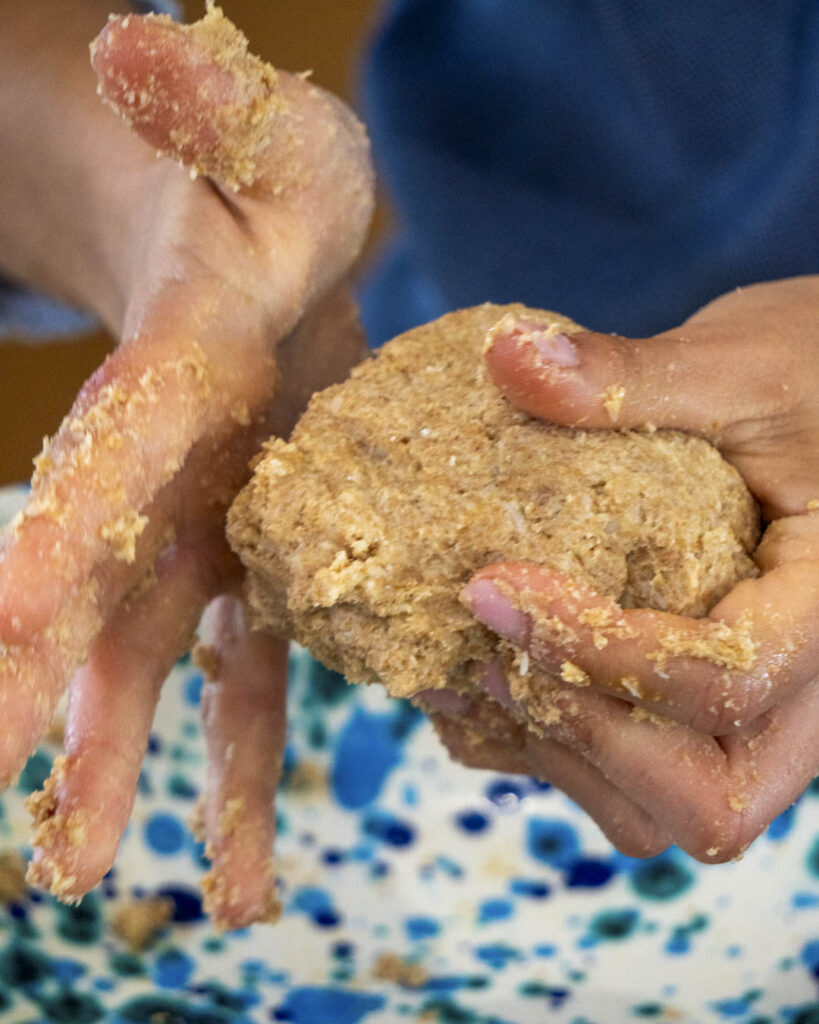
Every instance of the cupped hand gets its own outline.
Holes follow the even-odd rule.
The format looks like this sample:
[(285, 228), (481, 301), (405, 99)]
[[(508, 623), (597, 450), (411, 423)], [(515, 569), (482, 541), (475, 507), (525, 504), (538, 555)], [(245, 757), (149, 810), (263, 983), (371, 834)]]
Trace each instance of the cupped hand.
[(0, 750), (0, 781), (12, 780), (48, 724), (65, 685), (71, 680), (65, 749), (43, 791), (30, 800), (37, 827), (30, 878), (75, 901), (109, 869), (129, 813), (160, 687), (175, 659), (190, 647), (202, 612), (210, 604), (202, 629), (209, 776), (201, 815), (212, 863), (206, 901), (217, 923), (233, 928), (274, 913), (276, 904), (270, 858), (274, 829), (273, 798), (282, 752), (286, 664), (285, 642), (250, 632), (239, 596), (241, 572), (224, 539), (224, 512), (248, 474), (248, 461), (270, 432), (287, 430), (313, 390), (343, 377), (365, 352), (355, 310), (342, 283), (363, 242), (372, 209), (372, 179), (365, 133), (348, 109), (301, 77), (278, 73), (247, 53), (245, 41), (215, 7), (201, 22), (185, 27), (158, 16), (113, 18), (91, 48), (101, 93), (144, 141), (133, 178), (122, 186), (122, 218), (110, 230), (123, 236), (116, 291), (102, 303), (122, 343), (84, 387), (62, 425), (36, 462), (30, 499), (3, 539), (0, 555), (0, 690), (4, 727)]
[[(700, 621), (646, 609), (622, 610), (616, 603), (546, 569), (532, 565), (500, 564), (483, 568), (464, 589), (463, 599), (479, 620), (527, 653), (535, 676), (526, 682), (501, 678), (496, 666), (486, 671), (486, 687), (504, 710), (514, 741), (487, 738), (471, 744), (451, 714), (440, 726), (460, 756), (501, 767), (514, 754), (521, 770), (551, 777), (587, 808), (617, 845), (633, 853), (652, 853), (674, 841), (701, 860), (724, 860), (738, 855), (797, 796), (819, 769), (815, 736), (819, 726), (819, 323), (819, 277), (804, 277), (742, 288), (711, 303), (678, 328), (648, 339), (630, 340), (586, 332), (556, 342), (544, 324), (518, 320), (495, 333), (486, 357), (491, 374), (507, 398), (529, 413), (562, 424), (605, 429), (678, 429), (705, 437), (736, 467), (759, 502), (767, 525), (755, 556), (761, 575), (741, 582)], [(478, 722), (488, 713), (472, 706), (466, 712)], [(603, 637), (591, 623), (608, 622)], [(536, 730), (519, 730), (523, 720)]]

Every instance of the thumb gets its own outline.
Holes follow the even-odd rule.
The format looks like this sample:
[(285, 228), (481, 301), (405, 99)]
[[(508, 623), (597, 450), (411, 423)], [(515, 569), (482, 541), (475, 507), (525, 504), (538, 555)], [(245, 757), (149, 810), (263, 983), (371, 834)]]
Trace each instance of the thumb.
[(345, 105), (301, 76), (279, 71), (248, 51), (248, 39), (210, 0), (204, 18), (190, 25), (180, 24), (163, 14), (112, 16), (90, 48), (92, 65), (99, 80), (98, 92), (148, 144), (235, 191), (254, 185), (278, 195), (290, 186), (305, 186), (305, 178), (317, 178), (317, 167), (328, 161), (333, 172), (341, 162), (346, 176), (360, 182), (369, 175), (368, 150), (364, 128)]
[(288, 267), (299, 267), (303, 258), (309, 283), (308, 299), (336, 283), (359, 253), (367, 231), (373, 207), (373, 175), (365, 129), (343, 103), (298, 75), (279, 72), (247, 50), (247, 38), (210, 2), (205, 17), (192, 25), (181, 25), (162, 15), (113, 17), (91, 46), (91, 61), (98, 78), (100, 94), (144, 141), (192, 170), (238, 193), (237, 202), (228, 204), (242, 225), (252, 227), (242, 215), (259, 209), (241, 205), (243, 198), (264, 200), (267, 208), (283, 218), (263, 243), (264, 251), (287, 254)]
[(507, 314), (490, 332), (485, 357), (490, 374), (505, 396), (516, 406), (536, 416), (564, 425), (597, 428), (633, 428), (649, 426), (674, 428), (716, 439), (723, 427), (744, 415), (742, 389), (737, 387), (737, 367), (711, 336), (695, 325), (684, 325), (680, 330), (645, 339), (632, 339), (568, 328), (527, 315)]

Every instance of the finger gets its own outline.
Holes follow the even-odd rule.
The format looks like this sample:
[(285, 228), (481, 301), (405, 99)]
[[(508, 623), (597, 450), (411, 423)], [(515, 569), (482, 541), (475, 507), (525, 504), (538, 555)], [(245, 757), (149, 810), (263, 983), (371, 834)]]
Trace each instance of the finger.
[[(509, 398), (532, 414), (570, 425), (631, 428), (649, 424), (695, 432), (712, 439), (722, 438), (734, 423), (775, 415), (793, 398), (780, 384), (792, 377), (803, 332), (799, 325), (787, 323), (788, 300), (782, 289), (794, 290), (794, 309), (805, 303), (799, 280), (778, 283), (776, 315), (771, 318), (771, 290), (753, 286), (722, 297), (701, 310), (679, 328), (645, 339), (631, 339), (580, 330), (576, 333), (526, 316), (507, 315), (490, 333), (487, 362), (494, 379)], [(767, 322), (769, 333), (789, 337), (786, 349), (772, 337), (753, 347), (754, 361), (748, 359), (748, 335), (760, 335)]]
[(324, 264), (349, 264), (363, 241), (372, 212), (372, 172), (364, 129), (345, 105), (299, 76), (277, 71), (247, 51), (247, 40), (216, 7), (210, 5), (204, 19), (186, 27), (162, 16), (113, 18), (92, 46), (92, 60), (103, 96), (150, 145), (235, 190), (248, 194), (272, 196), (290, 206), (309, 222)]
[(590, 686), (669, 716), (702, 732), (718, 735), (743, 727), (784, 697), (812, 680), (819, 655), (819, 561), (802, 559), (777, 565), (760, 578), (742, 581), (703, 619), (696, 620), (647, 609), (622, 610), (612, 599), (604, 597), (558, 573), (523, 563), (492, 566), (480, 571), (462, 592), (462, 598), (480, 621), (528, 652), (536, 666), (554, 676), (581, 687)]
[[(185, 464), (200, 438), (209, 439), (213, 451), (234, 454), (236, 438), (244, 438), (244, 450), (235, 454), (237, 488), (243, 480), (247, 445), (257, 440), (253, 428), (269, 404), (276, 385), (276, 365), (259, 335), (259, 327), (243, 320), (244, 307), (224, 295), (211, 297), (209, 322), (202, 324), (197, 303), (176, 305), (180, 295), (170, 295), (156, 303), (152, 323), (112, 354), (83, 388), (57, 434), (37, 461), (30, 500), (7, 530), (0, 557), (0, 642), (23, 641), (47, 625), (73, 592), (105, 559), (138, 566), (136, 554), (142, 534), (157, 525), (149, 505)], [(223, 345), (227, 307), (233, 310), (232, 323), (242, 343), (232, 347)]]
[(203, 883), (205, 907), (217, 927), (235, 929), (257, 921), (275, 922), (280, 913), (272, 855), (275, 833), (274, 795), (281, 773), (285, 738), (287, 642), (249, 629), (241, 601), (235, 596), (221, 596), (208, 609), (202, 625), (198, 659), (207, 676), (203, 692), (203, 715), (208, 753), (208, 779), (203, 805), (206, 852), (212, 865)]
[(0, 780), (5, 786), (20, 769), (47, 727), (49, 719), (73, 673), (84, 663), (94, 639), (123, 598), (151, 578), (157, 555), (175, 540), (180, 548), (197, 547), (201, 570), (225, 580), (238, 567), (224, 540), (223, 509), (216, 498), (218, 490), (210, 475), (212, 467), (223, 468), (222, 462), (227, 456), (227, 444), (215, 455), (204, 442), (198, 446), (179, 478), (162, 490), (146, 511), (148, 524), (136, 541), (133, 566), (111, 556), (94, 569), (92, 575), (69, 593), (63, 605), (48, 624), (23, 643), (0, 644), (0, 705), (3, 714), (4, 734), (0, 743)]
[(213, 413), (214, 399), (208, 362), (199, 346), (190, 346), (184, 355), (173, 345), (169, 351), (147, 338), (116, 351), (89, 381), (51, 444), (47, 444), (37, 464), (30, 499), (7, 533), (0, 561), (0, 640), (20, 642), (46, 626), (78, 586), (88, 578), (95, 564), (108, 556), (127, 564), (135, 561), (136, 543), (149, 522), (142, 509), (173, 476)]
[[(459, 699), (457, 706), (450, 700), (448, 711), (433, 712), (431, 717), (437, 733), (454, 759), (466, 766), (516, 774), (527, 774), (552, 784), (576, 803), (596, 822), (608, 839), (621, 852), (632, 857), (647, 857), (655, 855), (667, 847), (671, 840), (642, 808), (627, 797), (584, 757), (556, 740), (535, 732), (499, 709), (495, 701), (476, 700), (448, 691), (431, 691), (417, 696), (428, 706), (438, 704), (439, 694)], [(499, 669), (496, 665), (491, 667), (486, 683), (489, 689)]]
[(178, 24), (166, 15), (112, 17), (91, 47), (91, 58), (104, 98), (120, 112), (140, 135), (155, 148), (173, 153), (181, 161), (234, 187), (251, 184), (259, 174), (259, 161), (284, 113), (285, 106), (275, 70), (247, 52), (247, 39), (213, 6), (203, 19), (191, 25)]
[(75, 901), (97, 884), (110, 867), (132, 809), (138, 778), (161, 687), (175, 660), (189, 648), (200, 613), (218, 583), (199, 547), (174, 547), (156, 566), (156, 582), (144, 593), (118, 609), (92, 645), (88, 660), (73, 680), (66, 724), (65, 755), (58, 758), (43, 790), (28, 798), (36, 828), (29, 880), (50, 890), (67, 902)]
[[(611, 783), (643, 809), (671, 839), (700, 861), (719, 862), (739, 856), (764, 828), (799, 795), (816, 772), (815, 733), (819, 704), (819, 687), (806, 687), (743, 734), (719, 741), (640, 709), (630, 709), (625, 703), (600, 694), (574, 690), (547, 677), (532, 676), (524, 692), (518, 688), (516, 704), (548, 735), (586, 757)], [(510, 693), (516, 689), (510, 678)]]

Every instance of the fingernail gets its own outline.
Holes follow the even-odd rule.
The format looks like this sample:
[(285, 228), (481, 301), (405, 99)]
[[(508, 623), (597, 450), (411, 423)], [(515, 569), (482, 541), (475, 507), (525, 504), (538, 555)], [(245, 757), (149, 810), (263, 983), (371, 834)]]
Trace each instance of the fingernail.
[(478, 683), (490, 697), (506, 708), (515, 708), (515, 703), (511, 695), (507, 680), (499, 662), (494, 660), (485, 666), (485, 671), (482, 676), (478, 678)]
[(469, 709), (471, 702), (469, 698), (453, 690), (445, 689), (432, 689), (418, 692), (416, 698), (424, 707), (436, 712), (451, 715), (463, 715)]
[(542, 325), (531, 319), (519, 318), (507, 315), (489, 333), (487, 339), (487, 347), (491, 349), (500, 339), (507, 339), (517, 345), (530, 345), (535, 349), (539, 361), (564, 368), (578, 367), (580, 360), (578, 350), (568, 335), (560, 329), (558, 324)]
[(531, 342), (542, 360), (563, 367), (575, 367), (580, 363), (576, 347), (567, 335), (561, 332), (550, 334), (548, 330), (531, 333)]
[(476, 579), (467, 584), (461, 592), (461, 599), (477, 620), (493, 631), (519, 645), (527, 643), (530, 624), (528, 615), (516, 608), (490, 579)]

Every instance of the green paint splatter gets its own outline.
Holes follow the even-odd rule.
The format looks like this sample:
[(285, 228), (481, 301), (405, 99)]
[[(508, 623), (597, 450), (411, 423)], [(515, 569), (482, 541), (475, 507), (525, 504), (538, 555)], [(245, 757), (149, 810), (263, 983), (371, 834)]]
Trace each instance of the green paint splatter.
[(325, 707), (337, 704), (349, 696), (355, 690), (342, 674), (327, 668), (319, 662), (315, 661), (309, 667), (307, 685), (302, 703), (305, 708), (312, 708), (317, 702)]
[(168, 777), (166, 784), (166, 790), (169, 796), (184, 799), (193, 799), (197, 797), (198, 793), (198, 789), (194, 783), (184, 775), (180, 773), (176, 773)]
[(323, 749), (327, 744), (327, 731), (324, 722), (317, 720), (311, 724), (306, 737), (309, 745), (314, 749)]
[(13, 940), (0, 954), (0, 980), (12, 988), (36, 985), (45, 978), (50, 976), (51, 970), (51, 963), (50, 958), (36, 948), (18, 940)]
[(61, 989), (55, 994), (40, 997), (36, 1000), (50, 1024), (93, 1024), (105, 1016), (105, 1011), (101, 1003), (93, 996), (87, 993), (80, 993), (66, 987)]
[(814, 1003), (804, 1005), (798, 1008), (796, 1015), (791, 1019), (791, 1024), (819, 1024), (819, 1002), (812, 1002)]
[(646, 862), (638, 866), (631, 875), (631, 885), (638, 895), (647, 899), (664, 901), (675, 898), (690, 888), (694, 881), (694, 874), (690, 869), (678, 860), (663, 856)]
[(15, 917), (11, 918), (11, 927), (14, 933), (19, 939), (35, 941), (40, 938), (40, 931), (32, 922), (28, 916), (24, 917)]
[(447, 998), (435, 998), (425, 1002), (418, 1011), (419, 1019), (434, 1021), (438, 1024), (506, 1024), (501, 1019), (494, 1016), (486, 1016), (464, 1007)]
[(102, 918), (101, 907), (99, 898), (95, 892), (88, 893), (77, 905), (67, 905), (54, 901), (53, 905), (56, 913), (56, 929), (59, 935), (67, 941), (72, 943), (85, 945), (97, 942), (101, 936), (102, 928)]
[(631, 1011), (634, 1015), (647, 1018), (660, 1016), (665, 1013), (664, 1007), (658, 1003), (651, 1002), (639, 1004), (634, 1006)]
[(42, 788), (51, 773), (52, 765), (52, 757), (43, 750), (36, 750), (29, 758), (19, 778), (17, 789), (27, 795)]
[(557, 999), (561, 1000), (565, 998), (569, 995), (569, 991), (563, 986), (553, 986), (540, 981), (530, 981), (520, 984), (518, 991), (523, 998), (538, 998)]
[(210, 953), (218, 953), (224, 950), (226, 943), (224, 939), (214, 936), (203, 940), (201, 944), (203, 951)]
[(589, 931), (592, 936), (602, 941), (620, 941), (629, 937), (634, 931), (639, 921), (639, 913), (633, 908), (605, 910), (597, 915), (589, 922)]
[(13, 1003), (13, 997), (7, 988), (0, 986), (0, 1013), (7, 1011)]
[(819, 837), (817, 837), (812, 844), (806, 857), (806, 866), (808, 871), (816, 877), (819, 877)]
[(122, 977), (132, 977), (145, 976), (147, 973), (147, 968), (143, 958), (136, 954), (123, 952), (115, 952), (110, 955), (108, 963), (109, 969), (112, 973)]
[(230, 1011), (217, 1008), (201, 1008), (177, 998), (160, 995), (148, 995), (135, 998), (122, 1005), (115, 1013), (112, 1024), (155, 1024), (158, 1020), (165, 1024), (228, 1024), (235, 1019), (235, 1014)]

